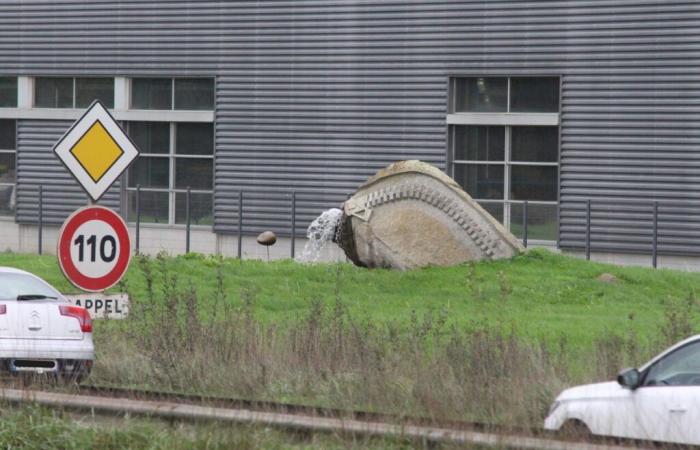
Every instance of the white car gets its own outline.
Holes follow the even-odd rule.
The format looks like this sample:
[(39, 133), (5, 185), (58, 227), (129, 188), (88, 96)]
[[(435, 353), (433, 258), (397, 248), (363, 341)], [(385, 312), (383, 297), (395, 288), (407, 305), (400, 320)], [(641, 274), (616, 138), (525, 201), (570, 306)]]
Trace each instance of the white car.
[(13, 374), (28, 372), (43, 374), (50, 373), (69, 379), (80, 381), (90, 373), (94, 359), (94, 349), (92, 335), (92, 321), (88, 311), (81, 307), (71, 305), (57, 290), (38, 277), (27, 272), (7, 267), (0, 267), (0, 361), (5, 369)]
[(626, 369), (619, 374), (617, 382), (609, 382), (579, 386), (563, 391), (552, 405), (544, 425), (547, 430), (559, 430), (563, 427), (578, 429), (584, 428), (592, 434), (608, 436), (695, 445), (700, 445), (700, 335), (696, 335), (669, 348), (638, 369)]

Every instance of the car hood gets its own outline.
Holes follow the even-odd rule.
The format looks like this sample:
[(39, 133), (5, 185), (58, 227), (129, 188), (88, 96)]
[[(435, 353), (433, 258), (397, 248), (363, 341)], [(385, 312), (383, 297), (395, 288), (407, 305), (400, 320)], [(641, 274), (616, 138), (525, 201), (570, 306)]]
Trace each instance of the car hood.
[(587, 399), (601, 399), (622, 397), (628, 395), (629, 395), (629, 389), (624, 388), (614, 381), (599, 383), (578, 386), (564, 390), (557, 398), (557, 401), (584, 400)]

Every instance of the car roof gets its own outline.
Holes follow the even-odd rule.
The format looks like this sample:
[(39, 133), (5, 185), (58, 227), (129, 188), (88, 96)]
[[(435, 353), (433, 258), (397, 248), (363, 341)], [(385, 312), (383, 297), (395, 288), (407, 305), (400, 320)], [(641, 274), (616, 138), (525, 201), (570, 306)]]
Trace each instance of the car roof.
[(665, 350), (660, 353), (638, 369), (638, 370), (643, 371), (657, 361), (674, 351), (690, 343), (700, 340), (700, 334), (698, 334), (687, 338), (669, 347)]
[(26, 274), (31, 275), (30, 273), (16, 268), (3, 266), (0, 266), (0, 273), (11, 273)]

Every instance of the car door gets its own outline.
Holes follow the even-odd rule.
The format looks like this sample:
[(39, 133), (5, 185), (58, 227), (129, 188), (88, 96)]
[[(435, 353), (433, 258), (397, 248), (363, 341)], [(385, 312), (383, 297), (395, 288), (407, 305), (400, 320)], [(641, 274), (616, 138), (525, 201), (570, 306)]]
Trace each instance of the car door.
[(700, 420), (700, 341), (693, 341), (671, 352), (652, 364), (644, 371), (641, 386), (633, 392), (634, 418), (636, 422), (636, 438), (687, 444), (700, 444), (700, 429), (697, 425)]

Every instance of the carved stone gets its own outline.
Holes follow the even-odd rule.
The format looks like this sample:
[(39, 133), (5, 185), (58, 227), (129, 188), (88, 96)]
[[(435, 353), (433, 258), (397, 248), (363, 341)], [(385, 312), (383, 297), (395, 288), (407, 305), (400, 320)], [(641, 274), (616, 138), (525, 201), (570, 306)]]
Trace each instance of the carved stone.
[(481, 207), (453, 180), (434, 166), (418, 161), (413, 160), (397, 162), (382, 170), (358, 188), (355, 194), (343, 204), (343, 216), (338, 227), (335, 239), (351, 261), (360, 266), (408, 269), (433, 265), (443, 266), (453, 265), (472, 260), (509, 258), (524, 250), (519, 241)]

